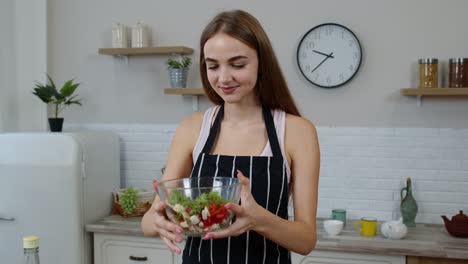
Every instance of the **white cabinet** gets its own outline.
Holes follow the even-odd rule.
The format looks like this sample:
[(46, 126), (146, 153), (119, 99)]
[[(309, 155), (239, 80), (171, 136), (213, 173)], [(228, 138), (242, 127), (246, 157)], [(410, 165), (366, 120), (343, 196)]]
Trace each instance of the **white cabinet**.
[[(181, 256), (173, 253), (169, 250), (161, 239), (157, 238), (118, 235), (98, 233), (94, 233), (94, 264), (135, 264), (139, 263), (150, 264), (176, 264), (181, 263)], [(309, 255), (305, 256), (291, 252), (292, 264), (406, 264), (406, 260), (405, 256), (399, 256), (381, 255), (357, 253), (317, 250), (313, 250)], [(184, 243), (177, 245), (183, 250)]]
[(406, 260), (405, 256), (398, 256), (378, 255), (370, 254), (339, 252), (333, 251), (329, 251), (313, 250), (309, 255), (305, 256), (294, 253), (291, 253), (292, 264), (405, 264)]
[(139, 237), (133, 236), (112, 235), (99, 233), (94, 233), (94, 264), (134, 264), (138, 263), (153, 264), (161, 263), (174, 264), (179, 263), (179, 256), (171, 252), (162, 240), (158, 238)]

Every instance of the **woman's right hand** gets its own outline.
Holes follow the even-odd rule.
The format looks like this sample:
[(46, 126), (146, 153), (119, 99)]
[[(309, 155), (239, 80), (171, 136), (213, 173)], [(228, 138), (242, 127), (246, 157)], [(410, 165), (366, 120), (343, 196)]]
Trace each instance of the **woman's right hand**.
[(154, 226), (156, 231), (170, 249), (177, 254), (181, 254), (181, 248), (177, 247), (175, 243), (180, 243), (184, 240), (181, 235), (183, 231), (181, 227), (169, 221), (165, 213), (165, 210), (167, 206), (164, 202), (158, 201), (153, 207), (155, 212), (154, 217)]
[[(165, 210), (167, 206), (165, 203), (157, 199), (153, 204), (150, 209), (145, 215), (142, 224), (142, 228), (145, 235), (154, 236), (158, 235), (162, 238), (165, 243), (174, 253), (181, 254), (181, 249), (177, 247), (175, 243), (180, 243), (184, 240), (181, 235), (183, 231), (181, 227), (169, 221), (166, 215)], [(157, 186), (157, 181), (153, 179), (153, 187), (157, 190), (155, 187)]]

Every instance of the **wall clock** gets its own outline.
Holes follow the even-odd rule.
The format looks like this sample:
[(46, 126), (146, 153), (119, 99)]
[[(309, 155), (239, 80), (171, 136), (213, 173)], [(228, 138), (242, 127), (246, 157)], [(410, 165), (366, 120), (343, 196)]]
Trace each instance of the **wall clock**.
[(362, 50), (360, 42), (354, 33), (349, 29), (342, 25), (334, 23), (325, 23), (317, 26), (309, 30), (302, 38), (297, 49), (297, 63), (302, 74), (308, 81), (317, 86), (324, 88), (335, 88), (343, 85), (350, 81), (356, 74), (360, 68), (362, 57)]

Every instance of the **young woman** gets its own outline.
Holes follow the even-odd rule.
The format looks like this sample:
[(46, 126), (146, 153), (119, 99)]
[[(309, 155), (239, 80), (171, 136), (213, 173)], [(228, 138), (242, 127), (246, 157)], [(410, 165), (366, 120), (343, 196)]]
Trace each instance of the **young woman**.
[[(200, 72), (205, 93), (215, 106), (202, 113), (196, 113), (184, 120), (177, 129), (170, 150), (163, 180), (204, 175), (228, 175), (239, 178), (242, 183), (241, 205), (230, 203), (224, 206), (236, 215), (235, 221), (229, 228), (206, 234), (203, 238), (191, 237), (186, 240), (182, 263), (290, 263), (290, 251), (307, 254), (314, 248), (316, 241), (316, 213), (320, 155), (316, 129), (312, 123), (301, 117), (290, 93), (268, 38), (258, 21), (247, 12), (236, 10), (218, 14), (203, 31), (200, 42)], [(166, 205), (156, 198), (151, 209), (143, 216), (142, 227), (145, 236), (159, 235), (171, 250), (180, 255), (181, 251), (175, 244), (182, 242), (182, 229), (168, 220), (164, 212)], [(294, 220), (288, 220), (288, 201), (291, 194), (294, 207)]]

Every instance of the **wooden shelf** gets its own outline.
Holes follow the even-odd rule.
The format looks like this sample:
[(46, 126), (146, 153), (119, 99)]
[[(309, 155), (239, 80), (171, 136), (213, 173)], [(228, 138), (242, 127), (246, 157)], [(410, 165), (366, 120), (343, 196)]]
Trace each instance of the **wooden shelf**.
[(164, 89), (164, 94), (168, 94), (183, 95), (205, 95), (204, 90), (201, 88), (166, 88), (168, 89)]
[(164, 90), (164, 94), (175, 95), (191, 96), (192, 98), (192, 107), (193, 111), (198, 111), (198, 100), (199, 96), (204, 96), (205, 94), (203, 89), (201, 88), (167, 88), (165, 89)]
[(418, 106), (421, 106), (422, 102), (422, 97), (425, 96), (468, 96), (468, 88), (447, 88), (443, 87), (445, 88), (406, 88), (400, 89), (401, 94), (407, 96), (416, 96)]
[(193, 54), (193, 49), (188, 47), (180, 46), (163, 46), (159, 47), (139, 48), (99, 48), (99, 54), (112, 55), (126, 56), (147, 55), (160, 55), (181, 54), (186, 55)]
[(400, 91), (402, 95), (411, 96), (468, 96), (468, 88), (405, 88), (400, 90)]
[[(124, 58), (126, 63), (128, 64), (129, 56), (148, 55), (186, 55), (193, 54), (194, 50), (191, 48), (183, 46), (159, 46), (161, 47), (137, 48), (101, 48), (98, 50), (99, 54), (110, 55), (116, 56)], [(188, 96), (192, 97), (192, 107), (193, 111), (198, 111), (198, 97), (205, 95), (203, 89), (199, 88), (171, 88), (169, 89), (164, 89), (164, 94), (171, 94)]]

